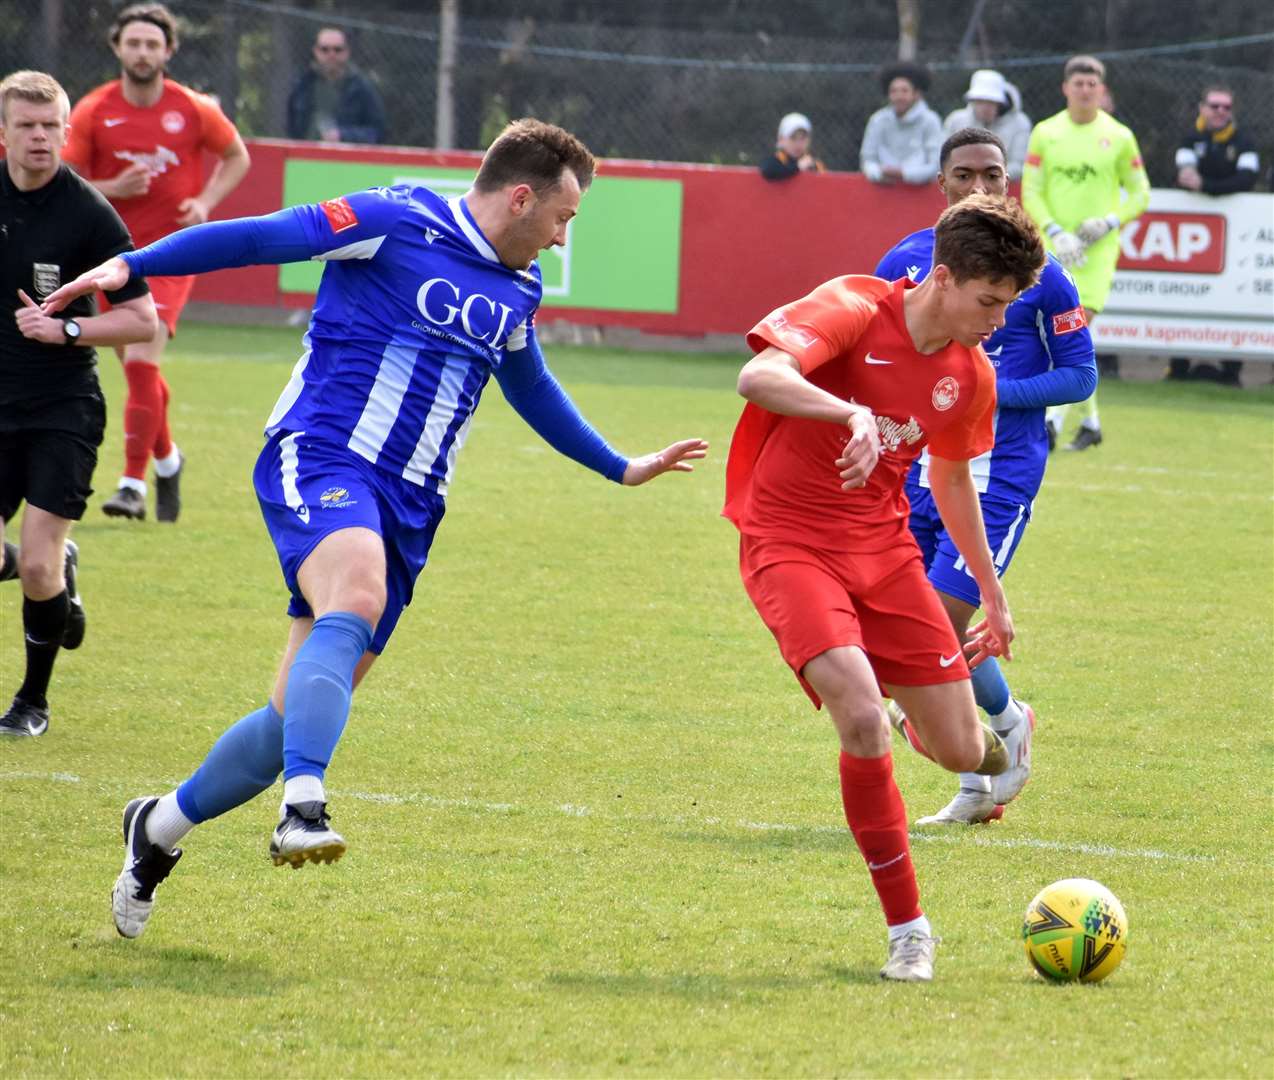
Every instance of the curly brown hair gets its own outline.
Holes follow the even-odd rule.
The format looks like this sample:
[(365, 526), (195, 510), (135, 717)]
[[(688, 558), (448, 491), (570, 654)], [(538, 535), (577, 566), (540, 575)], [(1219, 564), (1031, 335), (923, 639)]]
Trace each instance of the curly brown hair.
[(1045, 247), (1037, 228), (1016, 199), (973, 193), (945, 210), (936, 223), (933, 263), (948, 266), (957, 285), (972, 279), (981, 279), (994, 282), (1011, 277), (1019, 293), (1037, 283), (1046, 260)]
[(175, 51), (179, 44), (177, 19), (163, 3), (135, 3), (124, 8), (117, 14), (109, 32), (109, 39), (112, 45), (118, 45), (123, 29), (129, 24), (135, 22), (144, 22), (156, 26), (164, 33), (167, 46)]
[(558, 126), (532, 118), (523, 118), (509, 123), (487, 150), (474, 182), (475, 189), (481, 192), (497, 191), (511, 184), (526, 183), (538, 194), (558, 187), (565, 169), (569, 169), (575, 174), (582, 192), (587, 189), (592, 180), (596, 166), (595, 158), (578, 138)]

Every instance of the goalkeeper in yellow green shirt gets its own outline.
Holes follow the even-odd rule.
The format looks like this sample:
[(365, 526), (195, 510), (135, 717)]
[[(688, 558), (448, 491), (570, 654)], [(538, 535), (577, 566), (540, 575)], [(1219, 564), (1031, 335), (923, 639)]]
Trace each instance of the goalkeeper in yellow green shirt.
[[(1068, 107), (1036, 125), (1030, 137), (1022, 181), (1022, 204), (1046, 235), (1049, 247), (1074, 279), (1088, 324), (1103, 309), (1109, 294), (1119, 253), (1120, 226), (1139, 217), (1148, 207), (1150, 188), (1137, 142), (1131, 130), (1100, 108), (1105, 76), (1104, 64), (1094, 57), (1080, 55), (1066, 61), (1062, 89)], [(1077, 406), (1083, 414), (1080, 429), (1067, 449), (1082, 450), (1102, 442), (1095, 393)], [(1062, 430), (1067, 405), (1049, 408), (1046, 418), (1051, 449)]]

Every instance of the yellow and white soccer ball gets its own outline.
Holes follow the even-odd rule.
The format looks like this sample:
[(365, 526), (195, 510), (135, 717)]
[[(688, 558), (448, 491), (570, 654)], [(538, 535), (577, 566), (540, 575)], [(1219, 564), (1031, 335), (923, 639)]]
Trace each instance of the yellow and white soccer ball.
[(1027, 956), (1036, 971), (1049, 980), (1095, 982), (1111, 974), (1122, 962), (1126, 949), (1128, 920), (1120, 901), (1100, 883), (1089, 879), (1072, 878), (1055, 882), (1039, 892), (1027, 908), (1022, 933)]

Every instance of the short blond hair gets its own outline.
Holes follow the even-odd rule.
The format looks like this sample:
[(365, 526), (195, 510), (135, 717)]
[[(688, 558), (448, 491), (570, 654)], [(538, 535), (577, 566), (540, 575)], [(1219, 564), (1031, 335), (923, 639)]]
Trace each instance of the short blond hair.
[(70, 111), (70, 104), (68, 96), (56, 79), (46, 73), (30, 70), (22, 70), (8, 75), (0, 84), (0, 124), (7, 121), (7, 106), (10, 99), (14, 98), (37, 104), (60, 103), (62, 111), (62, 119), (66, 121)]

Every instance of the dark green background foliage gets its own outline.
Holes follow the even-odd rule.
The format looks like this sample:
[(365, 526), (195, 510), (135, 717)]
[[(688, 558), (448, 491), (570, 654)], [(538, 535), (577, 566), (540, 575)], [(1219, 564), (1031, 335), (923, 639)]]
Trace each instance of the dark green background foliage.
[[(815, 150), (835, 169), (854, 169), (865, 119), (883, 102), (875, 72), (898, 54), (898, 17), (894, 0), (760, 2), (756, 0), (605, 2), (462, 0), (457, 80), (457, 145), (479, 149), (507, 118), (531, 113), (568, 125), (604, 156), (739, 164), (753, 161), (768, 148), (779, 115), (796, 108), (815, 121)], [(1083, 51), (1106, 55), (1118, 114), (1138, 135), (1153, 182), (1171, 184), (1174, 146), (1193, 119), (1200, 89), (1215, 79), (1229, 83), (1237, 93), (1238, 116), (1261, 146), (1267, 171), (1274, 146), (1274, 16), (1262, 0), (1135, 2), (1131, 0), (984, 0), (919, 4), (919, 58), (935, 68), (929, 101), (942, 115), (960, 105), (972, 68), (998, 65), (1022, 90), (1025, 111), (1037, 121), (1059, 110), (1062, 57)], [(171, 5), (186, 19), (186, 41), (172, 68), (176, 77), (218, 94), (247, 135), (281, 135), (286, 91), (308, 57), (314, 31), (325, 22), (344, 25), (352, 37), (355, 60), (378, 81), (387, 102), (390, 142), (426, 146), (435, 144), (437, 4), (362, 0), (358, 3), (189, 2)], [(43, 65), (63, 80), (74, 97), (116, 72), (104, 35), (118, 5), (95, 0), (7, 0), (0, 23), (0, 68)], [(1246, 44), (1198, 45), (1263, 35), (1265, 40)]]

